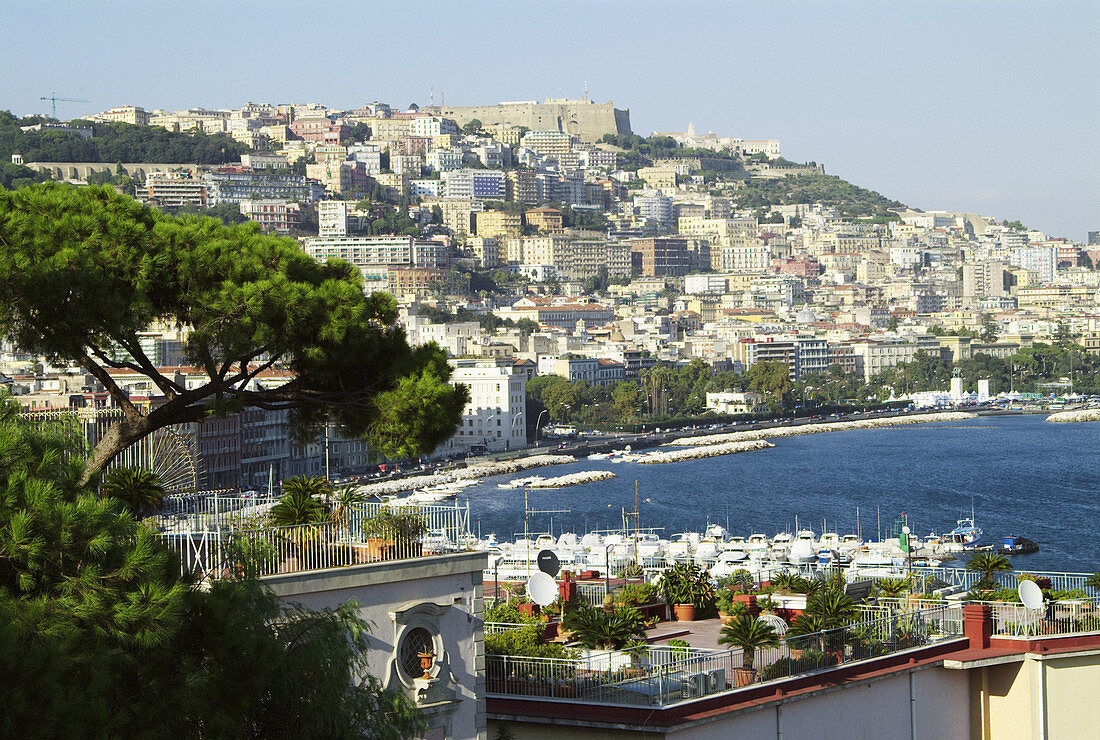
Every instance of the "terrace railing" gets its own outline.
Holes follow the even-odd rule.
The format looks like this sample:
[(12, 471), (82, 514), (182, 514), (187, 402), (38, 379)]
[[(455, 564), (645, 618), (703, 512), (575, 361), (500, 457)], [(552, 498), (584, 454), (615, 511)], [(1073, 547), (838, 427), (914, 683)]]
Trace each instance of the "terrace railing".
[(574, 659), (556, 659), (486, 655), (487, 692), (507, 696), (533, 696), (608, 704), (662, 706), (797, 675), (823, 670), (834, 666), (883, 656), (897, 651), (954, 638), (961, 632), (948, 607), (941, 607), (898, 614), (849, 627), (784, 639), (778, 647), (759, 649), (749, 658), (741, 649), (708, 651), (695, 648), (648, 647), (615, 652), (596, 652)]
[[(264, 527), (248, 529), (172, 530), (161, 533), (166, 544), (180, 556), (182, 570), (202, 578), (219, 578), (247, 572), (260, 576), (349, 566), (356, 564), (423, 557), (468, 549), (468, 507), (449, 506), (407, 506), (398, 508), (375, 503), (351, 506), (339, 521), (284, 527)], [(378, 516), (383, 513), (413, 515), (407, 518)]]
[(1031, 609), (1020, 603), (989, 602), (993, 612), (994, 626), (993, 634), (1004, 637), (1026, 637), (1060, 635), (1100, 631), (1100, 597), (1049, 602), (1039, 609)]

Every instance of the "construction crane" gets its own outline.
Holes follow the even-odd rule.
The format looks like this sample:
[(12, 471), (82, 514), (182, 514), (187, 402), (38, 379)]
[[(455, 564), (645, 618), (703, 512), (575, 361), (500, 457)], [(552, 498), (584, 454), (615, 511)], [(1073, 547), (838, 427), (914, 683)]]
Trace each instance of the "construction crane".
[(77, 102), (86, 103), (90, 102), (89, 100), (55, 96), (57, 93), (51, 93), (51, 95), (41, 97), (40, 100), (47, 100), (51, 101), (51, 117), (55, 119), (57, 118), (56, 111), (56, 101), (71, 102)]

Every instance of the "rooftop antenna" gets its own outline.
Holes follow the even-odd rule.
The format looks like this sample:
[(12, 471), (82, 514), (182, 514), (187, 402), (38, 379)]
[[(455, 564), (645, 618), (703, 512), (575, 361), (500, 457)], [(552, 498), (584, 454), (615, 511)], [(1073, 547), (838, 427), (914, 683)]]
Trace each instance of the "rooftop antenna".
[(430, 89), (429, 99), (430, 103), (430, 107), (434, 107), (434, 87), (433, 85)]
[(587, 79), (585, 79), (584, 84), (584, 100), (587, 101), (589, 100), (589, 95)]

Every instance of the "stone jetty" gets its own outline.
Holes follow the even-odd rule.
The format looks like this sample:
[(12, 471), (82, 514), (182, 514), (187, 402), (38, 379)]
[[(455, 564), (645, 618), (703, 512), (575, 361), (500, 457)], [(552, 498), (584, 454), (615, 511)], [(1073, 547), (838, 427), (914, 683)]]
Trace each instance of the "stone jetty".
[(1065, 423), (1070, 422), (1083, 422), (1100, 421), (1100, 409), (1078, 409), (1080, 410), (1063, 411), (1050, 414), (1044, 421)]
[(386, 495), (424, 488), (430, 486), (464, 480), (516, 473), (529, 469), (574, 462), (577, 458), (567, 455), (535, 455), (533, 456), (496, 462), (482, 463), (441, 473), (419, 476), (414, 476), (362, 485), (360, 489), (365, 495)]
[(529, 484), (528, 488), (540, 489), (559, 488), (616, 478), (616, 474), (609, 471), (581, 471)]
[(688, 446), (720, 444), (730, 442), (803, 435), (837, 431), (883, 428), (914, 424), (959, 421), (977, 418), (976, 414), (964, 412), (942, 412), (919, 415), (797, 425), (726, 433), (699, 437), (683, 438), (667, 442), (662, 446)]
[(722, 443), (666, 452), (658, 452), (645, 455), (637, 461), (641, 464), (653, 464), (668, 463), (713, 457), (769, 448), (776, 446), (766, 440), (758, 439)]

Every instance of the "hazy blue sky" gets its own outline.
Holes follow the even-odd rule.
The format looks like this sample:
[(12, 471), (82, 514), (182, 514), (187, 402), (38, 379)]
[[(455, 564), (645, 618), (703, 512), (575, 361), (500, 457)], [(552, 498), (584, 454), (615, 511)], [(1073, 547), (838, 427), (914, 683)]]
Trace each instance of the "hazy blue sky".
[(1100, 2), (1072, 2), (561, 2), (255, 2), (244, 0), (157, 2), (2, 2), (0, 6), (0, 106), (21, 114), (48, 111), (47, 94), (89, 99), (91, 104), (59, 103), (59, 116), (71, 117), (125, 104), (164, 108), (237, 106), (247, 101), (321, 102), (338, 108), (378, 100), (401, 106), (427, 102), (430, 88), (453, 105), (580, 95), (587, 79), (591, 98), (629, 108), (635, 133), (695, 128), (748, 138), (779, 138), (786, 158), (824, 162), (826, 170), (919, 208), (975, 211), (1079, 240), (1100, 227), (1100, 53)]

